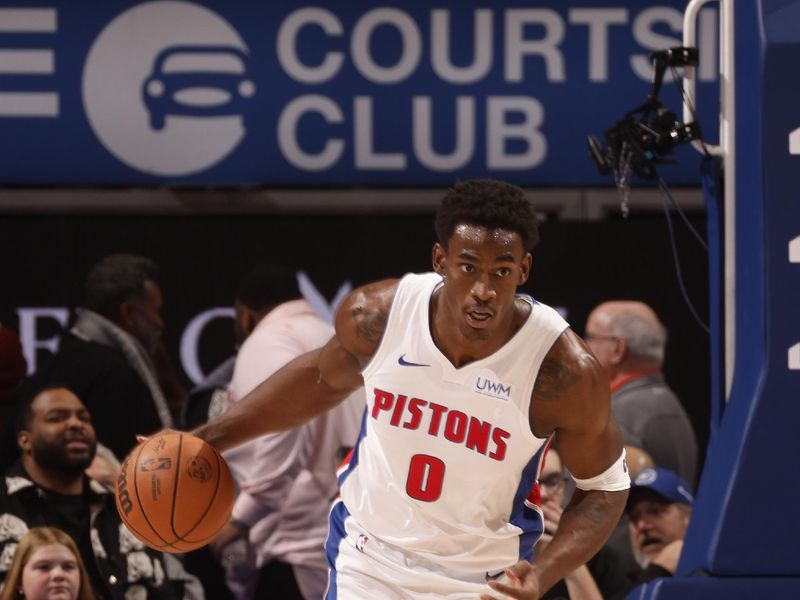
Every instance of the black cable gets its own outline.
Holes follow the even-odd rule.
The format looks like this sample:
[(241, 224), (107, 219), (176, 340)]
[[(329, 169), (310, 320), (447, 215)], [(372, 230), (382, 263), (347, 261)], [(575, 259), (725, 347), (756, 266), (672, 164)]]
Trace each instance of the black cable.
[[(675, 66), (671, 67), (671, 72), (673, 76), (673, 80), (680, 92), (682, 102), (686, 103), (688, 107), (694, 122), (698, 122), (695, 106), (690, 102), (683, 85), (682, 77)], [(699, 140), (702, 146), (704, 152), (707, 158), (711, 158), (712, 156), (706, 147), (706, 143), (701, 136)]]
[(666, 217), (669, 234), (670, 242), (676, 274), (680, 290), (685, 301), (692, 315), (696, 321), (705, 332), (710, 335), (710, 328), (700, 317), (686, 290), (680, 265), (671, 217), (667, 203), (666, 195), (663, 190), (660, 185), (661, 193), (662, 206)]
[[(672, 195), (668, 187), (659, 175), (658, 181), (663, 193), (665, 193), (689, 229), (708, 253), (708, 248), (707, 243), (691, 224), (682, 209)], [(682, 78), (675, 67), (671, 69), (674, 81), (681, 93), (682, 100), (687, 104), (693, 120), (697, 123), (697, 118), (695, 108), (686, 95), (682, 82)], [(711, 158), (711, 154), (709, 153), (704, 141), (700, 139), (705, 154), (707, 158)]]
[[(662, 204), (667, 222), (676, 274), (682, 295), (693, 317), (703, 330), (710, 335), (710, 328), (700, 317), (689, 296), (684, 283), (675, 241), (673, 224), (666, 199), (673, 205), (692, 234), (708, 254), (708, 245), (696, 229), (688, 220), (686, 215), (672, 195), (666, 183), (659, 174), (658, 182), (662, 200)], [(698, 122), (696, 108), (687, 96), (680, 74), (675, 67), (671, 67), (674, 82), (680, 92), (681, 99), (687, 106), (694, 122)], [(700, 138), (702, 149), (707, 158), (711, 157), (704, 139)]]
[(658, 179), (658, 183), (662, 194), (666, 195), (684, 222), (687, 227), (706, 252), (708, 252), (708, 247), (707, 242), (703, 239), (701, 235), (691, 223), (683, 210), (671, 194), (671, 192), (661, 176), (659, 174)]

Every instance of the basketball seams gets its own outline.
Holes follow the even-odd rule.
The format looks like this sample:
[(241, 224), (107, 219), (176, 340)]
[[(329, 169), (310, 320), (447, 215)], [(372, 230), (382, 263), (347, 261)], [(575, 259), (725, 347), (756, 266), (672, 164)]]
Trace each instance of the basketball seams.
[[(184, 552), (189, 550), (178, 546), (182, 541), (193, 546), (189, 549), (194, 549), (194, 545), (200, 541), (206, 542), (211, 540), (217, 535), (216, 533), (202, 540), (194, 541), (185, 540), (185, 536), (179, 535), (175, 529), (174, 522), (174, 516), (177, 502), (178, 482), (180, 478), (181, 468), (181, 462), (183, 439), (183, 434), (179, 434), (178, 447), (175, 460), (176, 468), (176, 472), (174, 476), (174, 487), (173, 492), (172, 507), (170, 515), (170, 525), (175, 539), (169, 542), (156, 531), (156, 535), (165, 543), (161, 544), (153, 544), (153, 548), (169, 552), (170, 547), (174, 552)], [(152, 529), (152, 525), (146, 515), (144, 508), (139, 500), (137, 489), (137, 502), (139, 502), (140, 510)], [(138, 454), (137, 456), (136, 466), (138, 466)]]
[[(162, 508), (142, 497), (138, 479), (139, 472), (147, 462), (143, 459), (151, 455), (153, 439), (147, 441), (131, 453), (127, 472), (133, 479), (131, 494), (138, 511), (132, 516), (138, 527), (132, 527), (123, 513), (119, 511), (123, 522), (134, 535), (151, 548), (165, 552), (186, 552), (208, 544), (220, 531), (208, 532), (217, 526), (216, 521), (223, 516), (222, 526), (227, 520), (229, 512), (223, 515), (221, 511), (214, 511), (215, 506), (223, 496), (223, 491), (229, 489), (233, 484), (225, 462), (214, 448), (206, 444), (201, 440), (193, 444), (195, 438), (189, 434), (184, 441), (184, 434), (177, 432), (156, 439), (173, 447), (175, 466), (169, 472), (172, 478), (173, 496), (167, 505)], [(181, 492), (208, 498), (206, 507), (188, 530), (179, 536), (176, 516), (181, 514), (182, 500), (177, 496)], [(214, 478), (213, 487), (208, 487), (206, 491), (197, 490), (197, 494), (191, 494), (193, 488), (189, 480), (184, 486), (178, 481), (182, 475), (193, 478), (188, 465), (183, 465), (183, 459), (188, 461), (199, 457), (209, 467), (216, 464), (209, 474)], [(154, 518), (169, 510), (169, 517), (163, 524), (163, 530), (171, 529), (172, 539), (168, 540), (153, 524), (162, 525), (162, 521)], [(153, 536), (143, 534), (140, 530), (145, 525), (153, 532)], [(200, 539), (189, 539), (193, 532), (202, 533)], [(214, 455), (214, 462), (207, 461), (209, 452)], [(204, 523), (210, 514), (214, 520)], [(191, 456), (194, 448), (197, 457)], [(201, 482), (208, 480), (201, 477)], [(220, 481), (225, 476), (225, 482)]]
[[(213, 505), (220, 488), (220, 483), (222, 476), (222, 472), (220, 462), (220, 457), (216, 451), (212, 451), (216, 461), (216, 467), (215, 488), (213, 493), (210, 498), (206, 508), (193, 526), (188, 529), (184, 535), (180, 536), (176, 535), (180, 541), (185, 541), (189, 543), (198, 543), (186, 539), (203, 521), (208, 514)], [(176, 479), (176, 497), (177, 495), (177, 481), (178, 477)]]
[[(155, 535), (165, 543), (167, 543), (166, 539), (154, 528), (148, 517), (140, 498), (137, 473), (138, 474), (139, 459), (147, 443), (141, 444), (136, 455), (133, 467), (133, 483), (138, 509), (147, 524)], [(131, 526), (127, 519), (123, 519), (126, 525), (131, 531), (148, 540), (150, 539), (149, 536), (145, 536), (139, 531)]]
[[(207, 537), (196, 540), (177, 540), (173, 542), (162, 544), (153, 544), (151, 547), (160, 551), (169, 552), (175, 552), (180, 553), (195, 550), (207, 544), (217, 536), (219, 532), (212, 534)], [(189, 545), (185, 548), (180, 546), (181, 542)]]
[(178, 487), (182, 469), (182, 465), (181, 460), (182, 456), (183, 434), (179, 435), (175, 470), (173, 490), (172, 505), (170, 513), (170, 527), (175, 538), (173, 544), (178, 541), (182, 541), (181, 537), (176, 530), (174, 522), (178, 491)]

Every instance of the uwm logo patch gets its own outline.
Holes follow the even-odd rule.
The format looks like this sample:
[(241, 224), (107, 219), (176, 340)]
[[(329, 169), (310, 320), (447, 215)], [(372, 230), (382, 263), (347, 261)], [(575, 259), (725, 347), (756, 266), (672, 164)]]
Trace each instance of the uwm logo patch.
[(476, 393), (498, 399), (507, 400), (511, 399), (512, 386), (500, 382), (498, 377), (489, 370), (477, 376), (474, 389)]

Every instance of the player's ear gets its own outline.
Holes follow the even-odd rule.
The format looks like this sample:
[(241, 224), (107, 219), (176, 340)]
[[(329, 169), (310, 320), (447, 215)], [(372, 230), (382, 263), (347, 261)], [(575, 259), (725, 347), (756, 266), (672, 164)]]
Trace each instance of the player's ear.
[(436, 242), (433, 247), (432, 254), (432, 260), (433, 270), (438, 274), (444, 277), (445, 275), (445, 270), (446, 254), (445, 250), (440, 243)]
[(523, 259), (520, 266), (520, 275), (518, 285), (522, 285), (528, 280), (530, 273), (532, 262), (532, 255), (528, 252)]

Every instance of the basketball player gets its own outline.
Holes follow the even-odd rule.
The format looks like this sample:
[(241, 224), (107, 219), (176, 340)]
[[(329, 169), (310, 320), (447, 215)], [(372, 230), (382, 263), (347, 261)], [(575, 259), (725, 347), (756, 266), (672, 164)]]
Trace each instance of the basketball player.
[[(330, 571), (327, 599), (488, 598), (505, 597), (534, 599), (598, 551), (623, 512), (629, 483), (619, 431), (610, 413), (608, 383), (602, 369), (584, 343), (553, 309), (515, 292), (529, 277), (538, 232), (535, 214), (519, 188), (496, 180), (464, 180), (448, 192), (437, 214), (432, 273), (372, 283), (352, 291), (337, 313), (336, 334), (325, 346), (295, 359), (259, 386), (228, 413), (194, 432), (222, 451), (266, 432), (295, 427), (337, 404), (361, 385), (366, 386), (367, 404), (359, 440), (340, 476), (341, 496), (332, 507), (326, 547)], [(533, 561), (533, 545), (544, 529), (533, 487), (547, 446), (552, 439), (578, 486), (550, 544)]]

